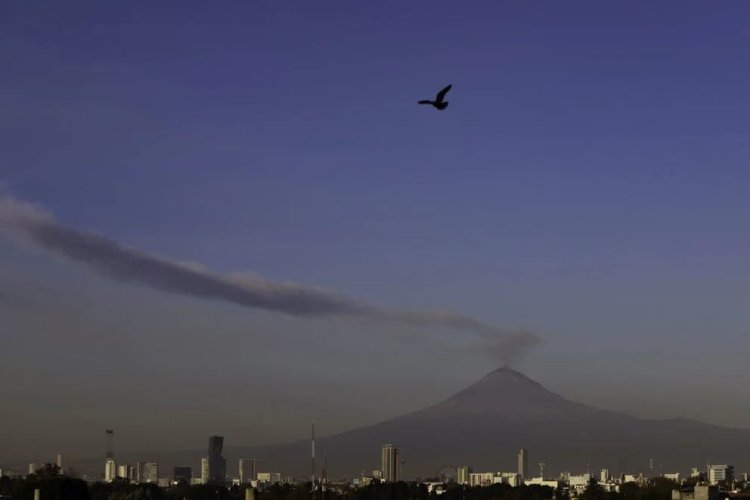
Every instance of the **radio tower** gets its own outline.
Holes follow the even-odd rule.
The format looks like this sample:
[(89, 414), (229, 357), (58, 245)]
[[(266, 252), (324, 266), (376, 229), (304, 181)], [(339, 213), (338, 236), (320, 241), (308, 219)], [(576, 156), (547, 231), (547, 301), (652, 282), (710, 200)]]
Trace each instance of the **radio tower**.
[(327, 472), (327, 451), (328, 450), (324, 449), (324, 461), (323, 468), (321, 474), (321, 499), (325, 500), (326, 494)]
[(315, 487), (315, 429), (315, 424), (313, 420), (312, 424), (311, 443), (311, 484), (312, 490), (314, 493)]

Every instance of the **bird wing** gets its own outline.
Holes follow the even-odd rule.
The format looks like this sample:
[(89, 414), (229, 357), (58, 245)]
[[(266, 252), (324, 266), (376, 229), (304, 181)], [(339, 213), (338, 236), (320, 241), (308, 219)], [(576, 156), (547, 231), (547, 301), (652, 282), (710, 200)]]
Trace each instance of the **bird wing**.
[(441, 101), (445, 98), (445, 96), (452, 87), (452, 84), (450, 84), (447, 86), (438, 93), (436, 97), (436, 101), (440, 102)]
[(418, 101), (418, 104), (433, 104), (433, 101), (429, 100), (422, 100)]

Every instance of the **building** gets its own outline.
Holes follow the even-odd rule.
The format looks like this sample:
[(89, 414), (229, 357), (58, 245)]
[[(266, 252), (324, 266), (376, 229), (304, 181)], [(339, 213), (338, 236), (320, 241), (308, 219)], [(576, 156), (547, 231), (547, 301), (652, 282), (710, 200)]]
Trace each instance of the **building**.
[(480, 487), (489, 486), (493, 484), (495, 473), (491, 472), (487, 472), (483, 473), (469, 473), (469, 486), (474, 487)]
[(187, 485), (191, 485), (192, 475), (192, 470), (190, 466), (176, 466), (173, 470), (173, 483), (178, 484), (183, 483)]
[(705, 472), (700, 471), (699, 469), (695, 467), (691, 469), (690, 479), (691, 478), (697, 479), (699, 482), (703, 482), (707, 481), (707, 473)]
[(526, 485), (537, 485), (550, 487), (555, 489), (559, 486), (559, 482), (555, 479), (547, 480), (540, 476), (541, 477), (536, 477), (528, 479), (523, 483)]
[(610, 478), (610, 474), (608, 469), (604, 468), (606, 469), (601, 469), (600, 476), (600, 483), (604, 483), (608, 482)]
[(222, 454), (224, 438), (221, 436), (210, 436), (208, 448), (208, 479), (207, 484), (224, 484), (226, 480), (226, 462)]
[(507, 472), (505, 473), (500, 473), (496, 474), (493, 478), (493, 484), (503, 483), (515, 487), (524, 483), (520, 475), (514, 472)]
[(281, 473), (267, 472), (257, 472), (257, 482), (262, 483), (273, 484), (281, 482)]
[(570, 475), (568, 478), (568, 484), (571, 491), (575, 490), (574, 491), (579, 494), (585, 490), (593, 476), (589, 473), (578, 475)]
[(381, 467), (383, 479), (386, 482), (396, 482), (400, 480), (400, 460), (398, 447), (391, 444), (384, 444), (382, 448), (381, 459)]
[(112, 482), (116, 477), (116, 464), (113, 458), (108, 458), (105, 462), (105, 467), (104, 478), (105, 482)]
[(61, 471), (63, 467), (63, 459), (61, 454), (57, 454), (56, 459), (56, 465)]
[(460, 485), (465, 485), (469, 484), (469, 475), (473, 472), (471, 468), (467, 466), (461, 466), (457, 468), (457, 483)]
[(117, 467), (117, 473), (116, 477), (118, 478), (127, 479), (129, 478), (129, 466), (127, 465), (120, 465), (118, 466)]
[(671, 480), (677, 483), (680, 483), (680, 473), (678, 472), (676, 473), (664, 473), (663, 476), (666, 480), (667, 479)]
[(37, 467), (36, 463), (29, 463), (28, 470), (28, 474), (33, 474), (36, 472), (37, 468)]
[(672, 500), (719, 500), (721, 497), (717, 486), (697, 485), (693, 488), (690, 488), (678, 490), (672, 490)]
[(159, 475), (158, 474), (158, 462), (151, 462), (143, 464), (143, 471), (142, 482), (154, 484), (158, 484)]
[(201, 484), (208, 484), (209, 480), (209, 470), (208, 459), (209, 458), (205, 457), (201, 459)]
[(524, 448), (521, 448), (518, 454), (517, 459), (518, 464), (517, 467), (517, 472), (523, 481), (528, 475), (528, 450)]
[(707, 471), (708, 481), (710, 485), (715, 485), (721, 482), (730, 482), (734, 481), (734, 466), (730, 465), (709, 465)]
[(246, 484), (252, 481), (256, 480), (256, 464), (257, 460), (253, 459), (239, 459), (239, 476), (240, 484)]

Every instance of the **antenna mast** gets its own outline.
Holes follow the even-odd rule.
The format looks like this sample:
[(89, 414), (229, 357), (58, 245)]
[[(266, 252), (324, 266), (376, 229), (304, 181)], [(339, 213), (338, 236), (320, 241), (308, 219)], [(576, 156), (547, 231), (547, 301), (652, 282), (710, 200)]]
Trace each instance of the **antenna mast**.
[(314, 493), (315, 487), (315, 429), (315, 424), (313, 420), (312, 424), (311, 441), (311, 484), (312, 490)]

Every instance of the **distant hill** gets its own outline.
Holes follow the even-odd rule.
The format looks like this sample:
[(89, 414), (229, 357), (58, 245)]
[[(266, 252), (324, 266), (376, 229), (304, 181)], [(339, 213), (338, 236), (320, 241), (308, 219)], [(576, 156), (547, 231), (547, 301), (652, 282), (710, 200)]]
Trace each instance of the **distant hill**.
[[(750, 469), (750, 430), (724, 428), (685, 419), (651, 420), (599, 409), (567, 400), (512, 369), (502, 368), (490, 373), (479, 381), (438, 404), (377, 424), (317, 439), (319, 455), (327, 449), (329, 477), (352, 476), (380, 468), (380, 448), (384, 442), (399, 445), (405, 462), (403, 471), (406, 477), (433, 477), (445, 466), (469, 465), (476, 471), (515, 471), (516, 455), (521, 446), (529, 450), (531, 471), (536, 475), (539, 461), (545, 461), (548, 475), (565, 471), (578, 472), (608, 468), (612, 473), (629, 472), (649, 472), (649, 459), (654, 458), (654, 474), (658, 474), (660, 465), (664, 472), (678, 471), (686, 472), (692, 467), (704, 467), (707, 462), (735, 464), (739, 473)], [(230, 447), (225, 453), (230, 473), (236, 469), (236, 459), (242, 456), (264, 459), (259, 469), (305, 476), (310, 474), (309, 441), (299, 441), (284, 445), (260, 447)], [(149, 454), (164, 464), (197, 463), (204, 452), (189, 452)]]

